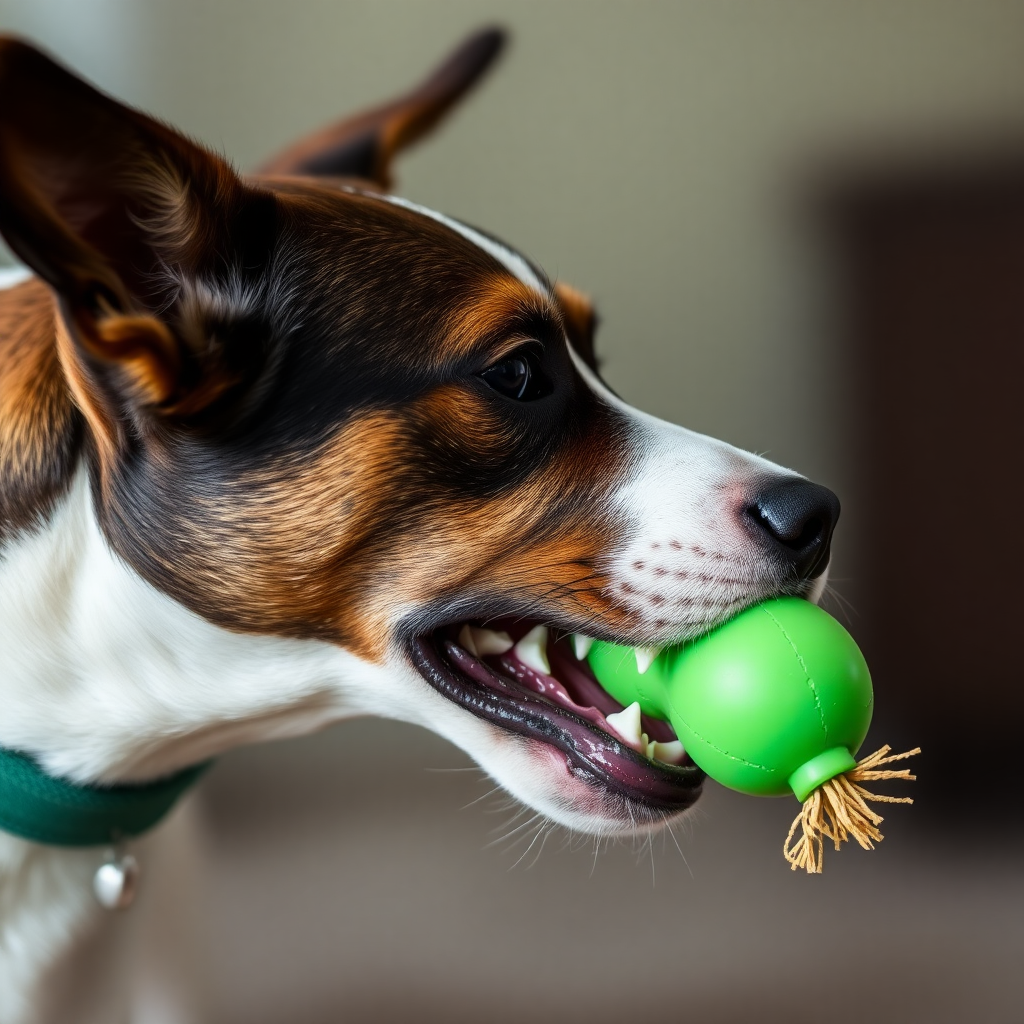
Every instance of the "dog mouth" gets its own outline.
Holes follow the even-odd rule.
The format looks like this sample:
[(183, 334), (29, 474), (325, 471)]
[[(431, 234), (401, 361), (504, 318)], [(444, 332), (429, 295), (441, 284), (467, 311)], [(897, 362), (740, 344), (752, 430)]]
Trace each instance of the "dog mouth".
[[(490, 619), (485, 626), (472, 620), (448, 625), (410, 641), (411, 661), (427, 682), (449, 699), (492, 724), (560, 750), (572, 775), (659, 817), (668, 817), (691, 806), (699, 796), (704, 775), (691, 761), (668, 723), (641, 715), (638, 704), (625, 708), (600, 686), (584, 658), (590, 642), (585, 637), (560, 633), (533, 619)], [(637, 647), (638, 663), (653, 657), (653, 652)]]

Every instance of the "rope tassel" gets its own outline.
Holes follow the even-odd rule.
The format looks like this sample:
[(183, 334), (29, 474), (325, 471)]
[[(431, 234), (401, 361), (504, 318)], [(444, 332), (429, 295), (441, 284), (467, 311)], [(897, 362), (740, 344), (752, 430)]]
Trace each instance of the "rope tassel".
[(862, 784), (888, 779), (915, 780), (909, 769), (887, 769), (880, 766), (900, 761), (920, 753), (919, 747), (903, 753), (890, 755), (891, 746), (887, 745), (859, 761), (855, 767), (826, 781), (808, 796), (790, 829), (784, 845), (784, 854), (793, 871), (803, 868), (808, 873), (822, 873), (824, 840), (831, 840), (838, 852), (842, 843), (852, 838), (864, 849), (869, 850), (884, 837), (878, 828), (884, 818), (868, 806), (867, 801), (910, 804), (914, 800), (909, 797), (895, 797), (869, 792)]

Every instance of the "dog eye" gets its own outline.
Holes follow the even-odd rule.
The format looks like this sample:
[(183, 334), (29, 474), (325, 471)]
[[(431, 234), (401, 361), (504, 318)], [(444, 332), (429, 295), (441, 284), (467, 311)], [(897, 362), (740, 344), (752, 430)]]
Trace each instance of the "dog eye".
[(480, 377), (495, 391), (504, 396), (519, 401), (531, 401), (551, 393), (552, 385), (540, 367), (539, 353), (532, 349), (524, 349), (513, 353), (481, 373)]

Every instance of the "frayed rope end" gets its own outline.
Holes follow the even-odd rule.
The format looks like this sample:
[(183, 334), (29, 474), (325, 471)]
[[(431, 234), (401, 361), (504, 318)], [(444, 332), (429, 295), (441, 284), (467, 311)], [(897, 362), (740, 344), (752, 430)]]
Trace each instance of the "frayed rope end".
[(878, 827), (884, 819), (867, 805), (867, 801), (913, 804), (912, 798), (881, 795), (869, 792), (860, 784), (887, 779), (916, 780), (908, 769), (886, 769), (879, 767), (920, 754), (920, 748), (889, 756), (890, 746), (886, 745), (859, 761), (855, 767), (823, 783), (805, 800), (789, 831), (784, 846), (784, 855), (793, 870), (803, 869), (810, 873), (822, 873), (824, 839), (830, 839), (838, 852), (842, 843), (853, 837), (863, 849), (872, 849), (883, 837)]

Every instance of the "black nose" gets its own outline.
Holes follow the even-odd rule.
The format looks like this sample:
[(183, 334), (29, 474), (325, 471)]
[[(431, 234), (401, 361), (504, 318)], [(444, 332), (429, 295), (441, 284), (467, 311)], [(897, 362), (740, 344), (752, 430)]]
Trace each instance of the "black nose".
[(787, 560), (800, 579), (812, 579), (820, 575), (828, 564), (832, 534), (840, 513), (840, 504), (836, 495), (828, 489), (801, 479), (789, 479), (773, 484), (757, 495), (745, 511), (749, 520), (761, 534), (769, 538), (775, 550)]

